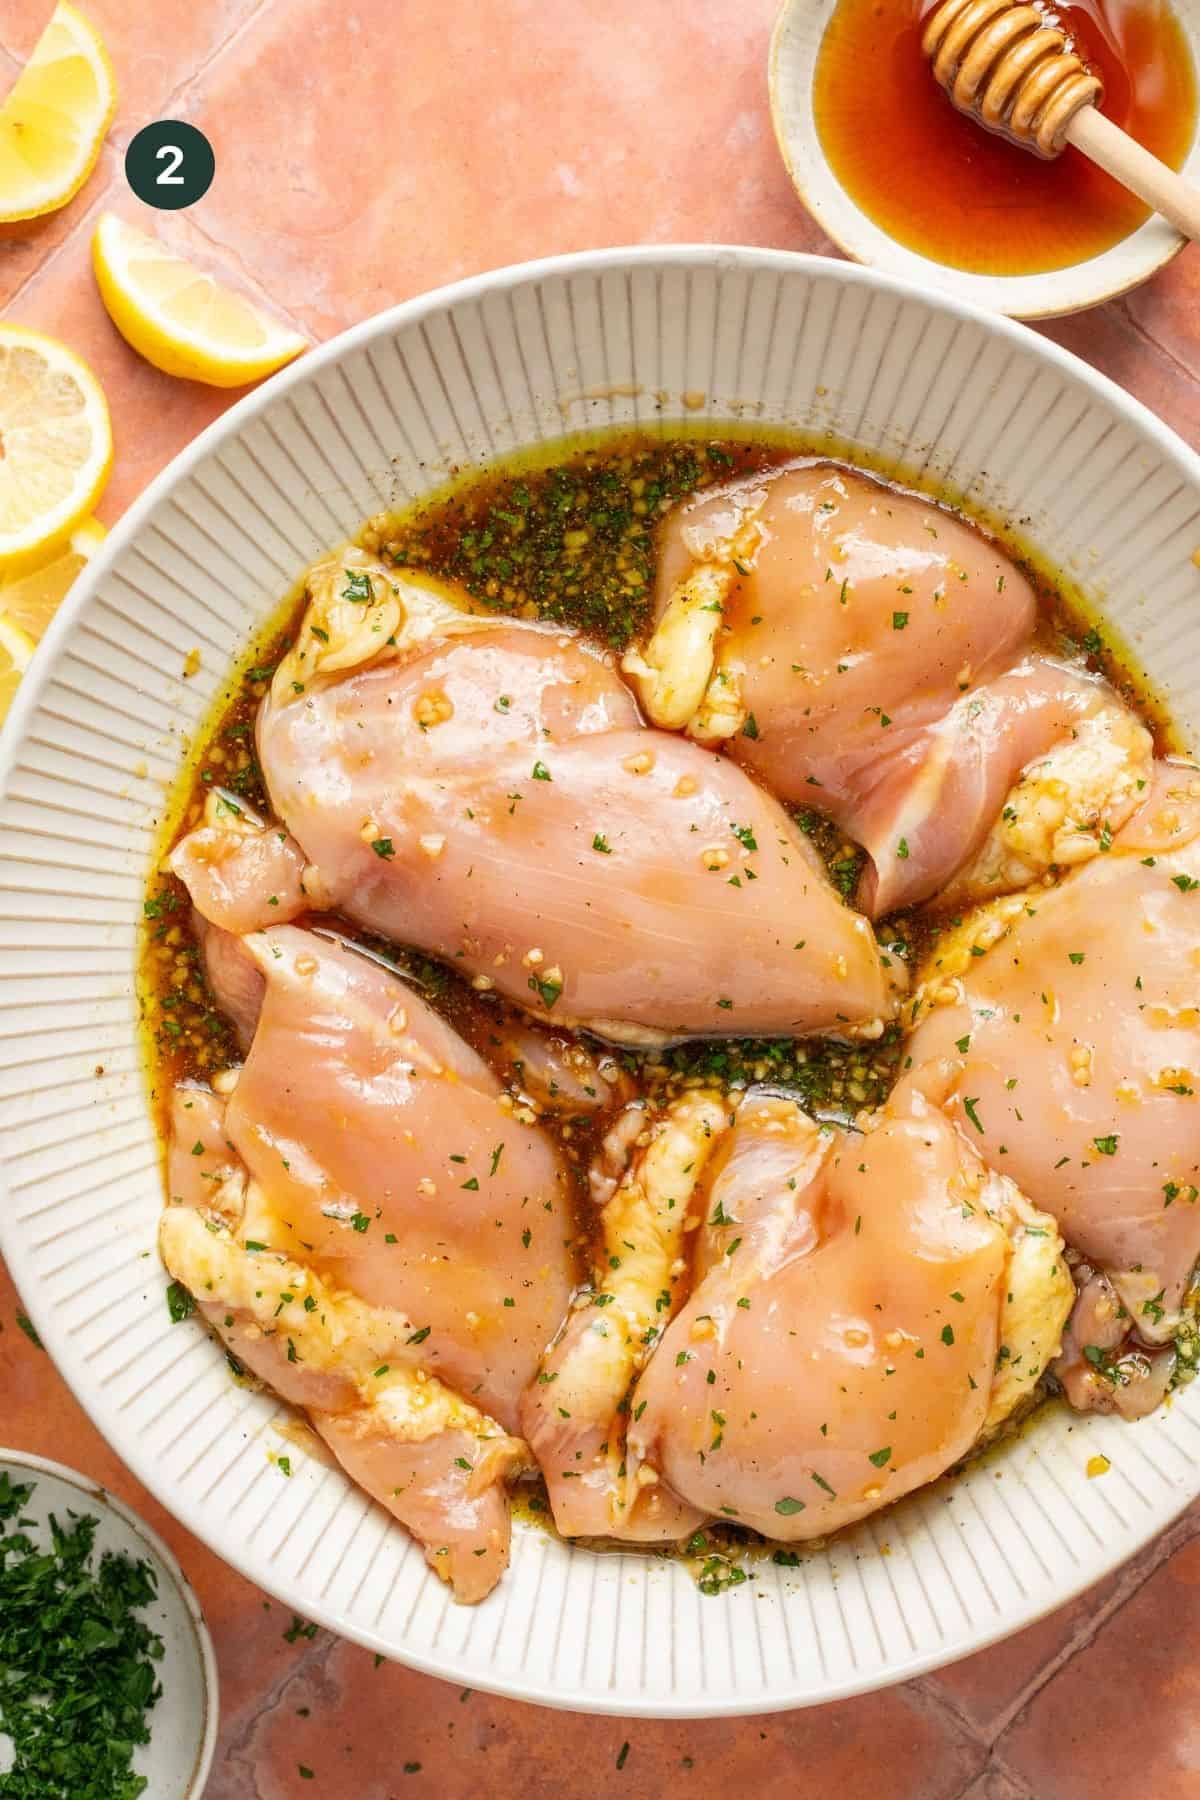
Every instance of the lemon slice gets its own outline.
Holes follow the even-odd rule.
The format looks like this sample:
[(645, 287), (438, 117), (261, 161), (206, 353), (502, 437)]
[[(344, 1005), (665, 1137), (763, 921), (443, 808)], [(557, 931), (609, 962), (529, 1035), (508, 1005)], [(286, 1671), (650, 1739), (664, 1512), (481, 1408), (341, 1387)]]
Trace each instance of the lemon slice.
[(307, 340), (151, 237), (111, 213), (103, 213), (93, 238), (93, 262), (101, 295), (114, 324), (135, 350), (164, 372), (225, 388), (255, 381), (275, 371), (307, 347)]
[(7, 715), (23, 674), (28, 667), (35, 648), (33, 640), (17, 625), (0, 615), (0, 724)]
[(47, 561), (27, 573), (0, 580), (0, 616), (19, 626), (35, 643), (39, 641), (62, 600), (94, 551), (106, 536), (105, 527), (97, 520), (89, 517), (73, 532), (66, 545)]
[(102, 390), (86, 364), (58, 341), (18, 326), (0, 323), (0, 574), (8, 575), (44, 563), (67, 542), (73, 530), (92, 512), (107, 479), (112, 460), (112, 439), (107, 405)]
[(80, 188), (95, 165), (116, 109), (117, 95), (113, 69), (101, 39), (86, 19), (69, 4), (59, 3), (0, 111), (0, 222), (32, 218), (61, 208)]

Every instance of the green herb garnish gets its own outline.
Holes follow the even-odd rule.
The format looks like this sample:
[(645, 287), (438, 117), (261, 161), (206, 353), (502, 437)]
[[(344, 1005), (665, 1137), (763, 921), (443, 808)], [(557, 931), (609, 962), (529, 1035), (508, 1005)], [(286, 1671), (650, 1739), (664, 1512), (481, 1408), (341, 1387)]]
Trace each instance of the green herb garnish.
[(0, 1735), (11, 1743), (0, 1782), (2, 1800), (134, 1800), (146, 1791), (148, 1781), (131, 1767), (135, 1748), (150, 1741), (146, 1715), (161, 1693), (156, 1667), (163, 1654), (162, 1641), (136, 1613), (157, 1598), (153, 1565), (121, 1553), (94, 1554), (95, 1516), (71, 1516), (64, 1527), (51, 1514), (47, 1546), (22, 1522), (35, 1484), (17, 1485), (0, 1472)]

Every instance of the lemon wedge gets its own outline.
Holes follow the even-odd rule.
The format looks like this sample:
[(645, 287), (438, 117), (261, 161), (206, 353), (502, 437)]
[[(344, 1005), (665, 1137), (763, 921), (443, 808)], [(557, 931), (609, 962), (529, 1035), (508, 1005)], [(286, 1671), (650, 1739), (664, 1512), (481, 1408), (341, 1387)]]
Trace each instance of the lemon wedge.
[(106, 535), (105, 527), (95, 518), (88, 518), (74, 530), (65, 546), (44, 563), (26, 573), (0, 580), (0, 616), (21, 628), (35, 643), (40, 641), (51, 619), (76, 578)]
[(144, 358), (166, 373), (224, 388), (255, 381), (275, 371), (308, 346), (305, 339), (202, 270), (168, 250), (162, 243), (110, 213), (103, 213), (93, 237), (93, 263), (102, 299), (117, 329)]
[(43, 564), (68, 541), (73, 531), (92, 512), (106, 482), (112, 461), (112, 439), (107, 404), (97, 380), (85, 363), (60, 342), (25, 328), (0, 322), (0, 574), (7, 575)]
[(78, 190), (94, 167), (116, 109), (117, 96), (114, 72), (101, 38), (77, 9), (61, 0), (0, 111), (0, 223), (40, 216), (64, 206)]
[(34, 641), (17, 625), (0, 615), (0, 724), (7, 715), (21, 678), (28, 666), (35, 649)]

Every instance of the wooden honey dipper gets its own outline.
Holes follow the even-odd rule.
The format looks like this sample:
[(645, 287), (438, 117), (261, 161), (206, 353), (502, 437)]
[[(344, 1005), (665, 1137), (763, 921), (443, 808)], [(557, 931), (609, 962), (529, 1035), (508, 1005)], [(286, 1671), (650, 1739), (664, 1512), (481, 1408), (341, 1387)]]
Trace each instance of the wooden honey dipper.
[(1188, 237), (1200, 240), (1200, 192), (1102, 114), (1103, 81), (1078, 53), (1064, 30), (1036, 6), (1023, 0), (941, 0), (926, 21), (921, 47), (932, 63), (934, 76), (957, 108), (991, 130), (1047, 159), (1054, 159), (1069, 142)]

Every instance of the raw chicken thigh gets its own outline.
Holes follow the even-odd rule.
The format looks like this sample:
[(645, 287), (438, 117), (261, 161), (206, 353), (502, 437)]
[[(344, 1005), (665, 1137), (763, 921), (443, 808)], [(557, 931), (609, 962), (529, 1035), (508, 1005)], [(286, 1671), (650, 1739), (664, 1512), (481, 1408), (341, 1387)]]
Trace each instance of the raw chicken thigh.
[(199, 945), (205, 978), (219, 1009), (231, 1022), (238, 1045), (243, 1053), (249, 1050), (255, 1034), (265, 991), (265, 979), (254, 957), (246, 948), (242, 937), (211, 923), (194, 907), (192, 914), (192, 927)]
[(866, 1135), (815, 1126), (790, 1099), (750, 1093), (730, 1137), (709, 1163), (695, 1290), (671, 1323), (631, 1396), (626, 1479), (636, 1487), (649, 1473), (704, 1514), (734, 1519), (771, 1537), (798, 1540), (827, 1535), (928, 1482), (952, 1466), (1031, 1394), (1058, 1342), (1073, 1292), (1052, 1222), (1029, 1207), (1011, 1182), (988, 1171), (938, 1106), (947, 1073), (930, 1070), (899, 1088)]
[[(1109, 1352), (1132, 1325), (1149, 1345), (1172, 1337), (1200, 1246), (1200, 910), (1200, 773), (1187, 765), (1159, 764), (1142, 806), (1104, 853), (1048, 891), (995, 903), (946, 933), (935, 947), (915, 1011), (919, 1022), (908, 1047), (915, 1064), (957, 1053), (962, 1063), (951, 1108), (989, 1163), (1011, 1175), (1038, 1206), (1045, 1208), (1091, 1267), (1083, 1271), (1087, 1312), (1109, 1328), (1120, 1313), (1116, 1336), (1086, 1337), (1115, 1404), (1129, 1401)], [(1161, 1394), (1162, 1380), (1143, 1389), (1146, 1396)]]
[(631, 1540), (680, 1537), (710, 1516), (732, 1517), (773, 1537), (802, 1538), (834, 1531), (943, 1472), (1032, 1393), (1057, 1345), (1074, 1294), (1053, 1223), (1030, 1208), (1011, 1182), (990, 1172), (937, 1107), (951, 1069), (907, 1081), (866, 1135), (816, 1125), (791, 1098), (752, 1089), (735, 1108), (700, 1090), (686, 1095), (657, 1120), (604, 1210), (603, 1275), (581, 1301), (523, 1403), (522, 1425), (545, 1473), (557, 1526), (567, 1535), (608, 1535)]
[(294, 927), (280, 927), (242, 940), (266, 979), (266, 996), (252, 1047), (227, 1106), (226, 1132), (272, 1207), (274, 1243), (292, 1254), (305, 1254), (370, 1304), (400, 1308), (426, 1333), (422, 1355), (429, 1366), (513, 1427), (518, 1399), (564, 1314), (574, 1277), (567, 1171), (546, 1136), (517, 1119), (497, 1077), (456, 1032), (399, 978), (360, 953)]
[[(873, 1028), (893, 1010), (889, 981), (869, 926), (841, 903), (812, 847), (779, 806), (730, 761), (639, 724), (631, 697), (610, 664), (563, 630), (463, 614), (436, 584), (399, 581), (357, 555), (313, 573), (313, 599), (295, 649), (279, 668), (257, 724), (259, 755), (276, 811), (308, 860), (303, 879), (362, 924), (451, 961), (475, 980), (558, 1024), (578, 1024), (615, 1039), (655, 1041), (687, 1034), (785, 1034), (861, 1025)], [(174, 863), (186, 880), (194, 858), (185, 840)]]
[(277, 826), (263, 820), (233, 793), (212, 791), (205, 797), (204, 822), (187, 833), (173, 848), (165, 864), (186, 886), (202, 919), (230, 933), (239, 934), (292, 919), (308, 907), (325, 905), (325, 900), (309, 871), (310, 889), (305, 886), (305, 860), (298, 846)]
[(464, 1602), (482, 1599), (496, 1583), (509, 1560), (510, 1518), (503, 1482), (526, 1465), (525, 1445), (426, 1371), (414, 1346), (421, 1336), (401, 1312), (370, 1306), (271, 1242), (271, 1211), (225, 1134), (223, 1103), (212, 1091), (182, 1084), (174, 1094), (168, 1161), (169, 1201), (160, 1224), (160, 1250), (168, 1271), (194, 1295), (202, 1313), (240, 1363), (290, 1403), (305, 1409), (313, 1426), (358, 1483), (415, 1534), (432, 1566)]
[(633, 1098), (635, 1085), (612, 1052), (592, 1052), (581, 1043), (552, 1034), (527, 1022), (508, 1022), (490, 1036), (499, 1066), (504, 1069), (524, 1104), (537, 1112), (560, 1115), (569, 1120), (585, 1121), (611, 1110)]
[[(704, 1516), (684, 1506), (648, 1471), (645, 1480), (627, 1479), (624, 1446), (627, 1393), (637, 1373), (645, 1365), (687, 1289), (684, 1247), (691, 1205), (706, 1164), (731, 1119), (728, 1103), (717, 1093), (697, 1089), (653, 1115), (634, 1102), (608, 1136), (598, 1173), (603, 1195), (601, 1258), (594, 1286), (578, 1295), (571, 1315), (522, 1404), (521, 1424), (544, 1474), (557, 1528), (566, 1535), (611, 1536), (630, 1541), (677, 1540)], [(605, 1159), (612, 1160), (611, 1182), (603, 1182)]]
[(873, 918), (939, 895), (953, 901), (1023, 888), (1053, 867), (1072, 866), (1100, 853), (1101, 844), (1134, 810), (1153, 761), (1151, 736), (1099, 678), (1036, 655), (960, 698), (939, 721), (915, 731), (900, 731), (887, 751), (848, 769), (835, 815), (870, 856), (856, 900)]
[[(461, 1598), (478, 1598), (493, 1585), (507, 1560), (508, 1518), (501, 1482), (527, 1459), (514, 1429), (518, 1400), (564, 1315), (574, 1279), (566, 1172), (547, 1138), (519, 1117), (490, 1069), (416, 993), (378, 963), (329, 939), (286, 925), (239, 941), (263, 980), (261, 1011), (245, 1066), (217, 1079), (229, 1098), (193, 1085), (176, 1090), (162, 1246), (167, 1267), (195, 1296), (237, 1356), (288, 1400), (304, 1406), (349, 1473), (414, 1531)], [(239, 965), (218, 933), (225, 973)]]
[(874, 918), (930, 897), (957, 875), (959, 891), (978, 895), (1026, 884), (1058, 860), (1080, 861), (1132, 811), (1152, 753), (1150, 736), (1100, 680), (1040, 656), (1014, 663), (1031, 641), (1037, 608), (1032, 588), (1008, 558), (965, 525), (917, 496), (899, 494), (843, 467), (804, 464), (732, 484), (715, 495), (681, 505), (666, 523), (658, 582), (656, 628), (647, 647), (624, 658), (652, 721), (719, 744), (783, 798), (829, 814), (870, 856), (857, 901)]
[[(652, 719), (709, 740), (736, 738), (737, 757), (760, 771), (783, 797), (811, 802), (809, 769), (854, 747), (879, 748), (880, 709), (911, 724), (938, 719), (964, 690), (999, 673), (1028, 645), (1036, 621), (1034, 590), (1007, 557), (958, 520), (919, 496), (903, 494), (842, 466), (804, 462), (736, 482), (677, 507), (664, 526), (656, 588), (656, 630), (639, 668), (635, 655), (628, 658)], [(689, 646), (687, 691), (679, 678), (681, 645)], [(661, 718), (666, 683), (672, 684), (673, 715)], [(708, 612), (698, 611), (699, 588), (706, 589)], [(752, 716), (760, 737), (743, 729)]]

